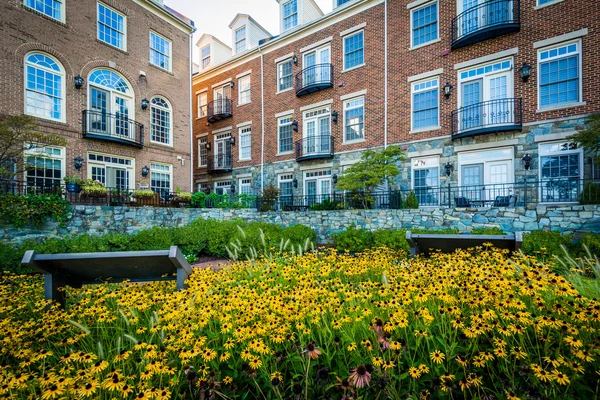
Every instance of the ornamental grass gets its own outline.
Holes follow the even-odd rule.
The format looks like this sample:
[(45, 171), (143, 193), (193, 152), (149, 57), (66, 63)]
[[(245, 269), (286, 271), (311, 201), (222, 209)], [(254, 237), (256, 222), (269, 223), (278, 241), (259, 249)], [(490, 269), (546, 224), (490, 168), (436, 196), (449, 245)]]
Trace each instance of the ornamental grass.
[(300, 255), (281, 255), (255, 261), (237, 262), (218, 271), (198, 269), (191, 275), (188, 291), (174, 292), (174, 283), (164, 281), (144, 284), (102, 284), (67, 290), (67, 309), (46, 311), (41, 276), (3, 276), (0, 288), (0, 398), (22, 399), (381, 399), (599, 399), (600, 361), (600, 302), (581, 296), (567, 280), (530, 257), (486, 247), (412, 260), (383, 248), (353, 256), (326, 250)]

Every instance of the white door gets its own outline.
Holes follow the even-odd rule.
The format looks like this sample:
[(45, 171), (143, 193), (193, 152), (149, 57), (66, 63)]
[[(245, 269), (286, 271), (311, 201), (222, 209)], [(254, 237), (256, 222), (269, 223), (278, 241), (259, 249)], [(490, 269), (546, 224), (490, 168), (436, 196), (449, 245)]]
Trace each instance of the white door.
[(508, 196), (512, 193), (512, 189), (509, 184), (511, 181), (511, 161), (506, 161), (490, 162), (486, 164), (487, 171), (486, 172), (486, 194), (487, 200), (493, 200), (500, 196)]
[(115, 103), (114, 107), (115, 111), (115, 129), (114, 131), (117, 137), (128, 139), (135, 139), (133, 129), (130, 128), (129, 115), (129, 99), (121, 96), (115, 95), (114, 98)]
[(305, 121), (304, 130), (304, 136), (303, 155), (330, 153), (330, 116), (328, 115), (327, 115)]
[(512, 98), (512, 85), (508, 85), (509, 79), (509, 73), (505, 71), (505, 73), (493, 75), (485, 78), (484, 81), (485, 88), (484, 95), (484, 101), (488, 101), (485, 112), (486, 120), (484, 123), (488, 125), (513, 123), (514, 117), (512, 110), (513, 106), (505, 99)]
[(306, 178), (305, 183), (306, 204), (309, 205), (321, 203), (322, 201), (330, 198), (331, 192), (331, 179), (328, 175), (328, 177), (324, 177)]
[(223, 114), (227, 109), (227, 101), (230, 97), (230, 92), (231, 88), (229, 83), (227, 85), (214, 89), (213, 94), (213, 114)]
[(330, 47), (325, 47), (308, 53), (304, 54), (303, 71), (303, 81), (304, 86), (317, 83), (330, 81)]
[(476, 128), (482, 125), (483, 118), (481, 106), (481, 102), (483, 101), (483, 79), (479, 79), (474, 81), (470, 81), (462, 84), (462, 106), (459, 114), (460, 130), (466, 130)]

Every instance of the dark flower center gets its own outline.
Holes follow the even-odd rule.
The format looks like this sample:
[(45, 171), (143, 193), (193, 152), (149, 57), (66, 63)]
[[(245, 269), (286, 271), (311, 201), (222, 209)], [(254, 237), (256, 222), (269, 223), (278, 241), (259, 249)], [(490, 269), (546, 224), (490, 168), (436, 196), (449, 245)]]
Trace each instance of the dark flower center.
[(356, 370), (356, 371), (359, 375), (364, 376), (367, 372), (367, 370), (365, 366), (361, 365), (359, 365)]

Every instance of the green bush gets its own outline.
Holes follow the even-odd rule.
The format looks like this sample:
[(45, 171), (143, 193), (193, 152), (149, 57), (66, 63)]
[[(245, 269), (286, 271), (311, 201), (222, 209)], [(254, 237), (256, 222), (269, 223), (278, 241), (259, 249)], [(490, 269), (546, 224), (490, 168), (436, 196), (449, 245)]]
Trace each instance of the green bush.
[(504, 235), (506, 234), (501, 228), (497, 227), (491, 227), (487, 228), (481, 227), (479, 228), (473, 228), (471, 232), (471, 234), (478, 235)]
[(565, 234), (555, 231), (550, 232), (546, 231), (534, 231), (524, 235), (523, 239), (522, 250), (524, 254), (546, 256), (550, 257), (553, 255), (561, 255), (564, 253), (560, 246), (562, 245), (570, 251), (573, 251), (574, 247), (572, 234)]
[(0, 196), (0, 225), (4, 226), (8, 225), (12, 225), (18, 228), (28, 225), (32, 225), (38, 227), (44, 225), (50, 217), (62, 224), (68, 220), (70, 211), (70, 205), (65, 199), (58, 195), (52, 194), (42, 194), (40, 195), (32, 194), (24, 196), (17, 195), (4, 194)]
[(339, 251), (348, 251), (352, 253), (362, 252), (374, 246), (373, 232), (362, 229), (357, 229), (353, 223), (347, 230), (332, 235), (334, 247)]
[(418, 209), (419, 207), (419, 203), (416, 194), (415, 195), (414, 191), (411, 191), (406, 200), (406, 208), (411, 209)]
[(387, 229), (389, 230), (378, 230), (373, 233), (374, 244), (376, 247), (385, 246), (393, 250), (404, 250), (408, 252), (410, 251), (410, 247), (406, 239), (406, 234), (407, 230), (404, 229), (398, 230)]
[(309, 207), (311, 211), (316, 211), (335, 210), (339, 209), (344, 205), (340, 202), (335, 200), (326, 199), (319, 203), (313, 204)]
[(206, 199), (207, 195), (203, 192), (195, 192), (197, 193), (193, 193), (190, 202), (191, 207), (198, 208), (205, 208), (206, 206)]
[(584, 244), (589, 250), (592, 255), (600, 256), (600, 234), (590, 233), (585, 233), (581, 238), (578, 244), (580, 246), (579, 253), (582, 254), (586, 253), (583, 248)]

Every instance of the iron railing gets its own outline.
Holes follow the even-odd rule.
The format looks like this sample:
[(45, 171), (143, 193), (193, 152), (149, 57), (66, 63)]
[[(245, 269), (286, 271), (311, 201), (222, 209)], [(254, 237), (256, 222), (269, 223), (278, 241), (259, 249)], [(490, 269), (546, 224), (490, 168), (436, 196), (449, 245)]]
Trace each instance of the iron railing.
[(131, 145), (138, 147), (143, 147), (144, 143), (144, 125), (129, 118), (125, 115), (119, 114), (109, 114), (101, 111), (85, 110), (82, 113), (82, 133), (84, 137), (89, 138), (109, 140)]
[(522, 98), (504, 98), (472, 104), (452, 111), (451, 116), (451, 131), (453, 139), (464, 137), (510, 130), (522, 130)]
[(232, 100), (227, 98), (215, 100), (207, 104), (207, 119), (210, 123), (218, 121), (232, 116)]
[(224, 153), (216, 154), (212, 156), (208, 156), (207, 165), (207, 172), (227, 171), (231, 171), (232, 167), (233, 160), (232, 159), (232, 155), (231, 151)]
[(318, 64), (305, 68), (296, 75), (296, 95), (300, 96), (321, 90), (328, 88), (333, 87), (334, 77), (334, 69), (332, 64)]
[(316, 136), (310, 136), (296, 142), (295, 144), (296, 158), (298, 161), (310, 159), (325, 158), (331, 158), (334, 154), (334, 137), (330, 135), (320, 135)]
[(457, 48), (506, 33), (519, 30), (520, 26), (520, 0), (491, 0), (479, 4), (464, 11), (452, 20), (451, 27), (451, 34), (452, 48)]

